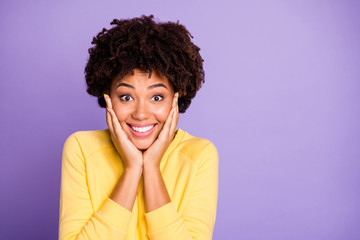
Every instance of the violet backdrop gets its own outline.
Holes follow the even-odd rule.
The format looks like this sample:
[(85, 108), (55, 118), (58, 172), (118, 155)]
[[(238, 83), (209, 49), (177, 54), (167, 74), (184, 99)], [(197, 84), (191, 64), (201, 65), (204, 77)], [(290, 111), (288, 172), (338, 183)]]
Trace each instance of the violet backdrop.
[(62, 148), (66, 138), (74, 131), (106, 129), (105, 111), (97, 106), (96, 99), (86, 94), (83, 73), (92, 37), (109, 24), (113, 18), (129, 18), (152, 13), (160, 21), (180, 21), (192, 34), (205, 60), (206, 82), (186, 113), (180, 116), (179, 126), (193, 135), (209, 139), (217, 146), (220, 155), (218, 213), (213, 239), (280, 240), (360, 240), (360, 1), (341, 0), (335, 1), (310, 0), (294, 1), (207, 1), (193, 0), (171, 1), (160, 0), (150, 1), (75, 1), (12, 1), (8, 0), (0, 2), (0, 105), (1, 109), (0, 172), (0, 239), (57, 239), (61, 161)]

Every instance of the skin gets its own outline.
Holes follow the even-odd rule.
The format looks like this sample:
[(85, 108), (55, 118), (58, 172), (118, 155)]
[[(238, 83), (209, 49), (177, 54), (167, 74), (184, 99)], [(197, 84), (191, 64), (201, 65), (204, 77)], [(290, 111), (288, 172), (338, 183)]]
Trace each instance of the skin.
[[(146, 212), (152, 211), (170, 202), (171, 200), (168, 193), (160, 171), (160, 161), (166, 150), (173, 139), (179, 115), (179, 111), (177, 102), (179, 93), (175, 94), (173, 88), (166, 77), (162, 76), (158, 71), (153, 71), (151, 78), (147, 78), (149, 74), (138, 69), (134, 69), (134, 75), (129, 74), (120, 79), (115, 78), (111, 85), (109, 95), (104, 94), (107, 105), (106, 119), (112, 141), (124, 162), (124, 171), (117, 183), (110, 197), (113, 200), (130, 211), (132, 211), (136, 196), (141, 176), (143, 176), (144, 182), (144, 191)], [(148, 136), (139, 136), (130, 128), (129, 124), (132, 125), (137, 124), (155, 126)]]

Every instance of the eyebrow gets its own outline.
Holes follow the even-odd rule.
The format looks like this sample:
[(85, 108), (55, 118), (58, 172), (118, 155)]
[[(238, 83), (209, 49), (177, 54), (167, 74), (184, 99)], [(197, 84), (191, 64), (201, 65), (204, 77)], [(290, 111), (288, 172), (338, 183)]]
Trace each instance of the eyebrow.
[(116, 88), (117, 88), (121, 86), (122, 86), (135, 89), (135, 87), (131, 85), (125, 83), (121, 83), (117, 85)]
[(150, 89), (158, 87), (165, 87), (163, 88), (168, 89), (164, 84), (160, 83), (159, 84), (155, 84), (148, 87)]
[[(148, 89), (152, 89), (158, 87), (165, 87), (163, 88), (168, 89), (164, 84), (160, 83), (156, 84), (155, 84), (148, 87)], [(130, 88), (135, 89), (135, 87), (129, 84), (123, 83), (121, 83), (117, 85), (116, 88), (120, 87), (121, 86), (127, 87)]]

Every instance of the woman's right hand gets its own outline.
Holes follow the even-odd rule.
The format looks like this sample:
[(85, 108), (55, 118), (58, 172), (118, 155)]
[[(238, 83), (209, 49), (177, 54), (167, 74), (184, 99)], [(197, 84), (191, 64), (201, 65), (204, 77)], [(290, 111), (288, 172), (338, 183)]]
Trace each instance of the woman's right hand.
[(106, 119), (112, 141), (124, 162), (125, 168), (133, 169), (132, 168), (142, 169), (143, 165), (143, 161), (142, 152), (136, 148), (134, 144), (129, 140), (126, 134), (123, 130), (113, 109), (112, 108), (112, 104), (111, 99), (108, 95), (104, 94), (105, 99), (107, 107), (106, 115)]

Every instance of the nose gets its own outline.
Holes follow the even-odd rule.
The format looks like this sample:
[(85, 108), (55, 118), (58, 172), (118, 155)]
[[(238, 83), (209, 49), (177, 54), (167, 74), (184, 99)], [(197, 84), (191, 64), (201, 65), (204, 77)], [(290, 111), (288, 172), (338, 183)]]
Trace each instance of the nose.
[(132, 112), (132, 118), (135, 119), (139, 121), (145, 120), (149, 117), (150, 113), (149, 108), (145, 102), (144, 101), (140, 101), (136, 103)]

